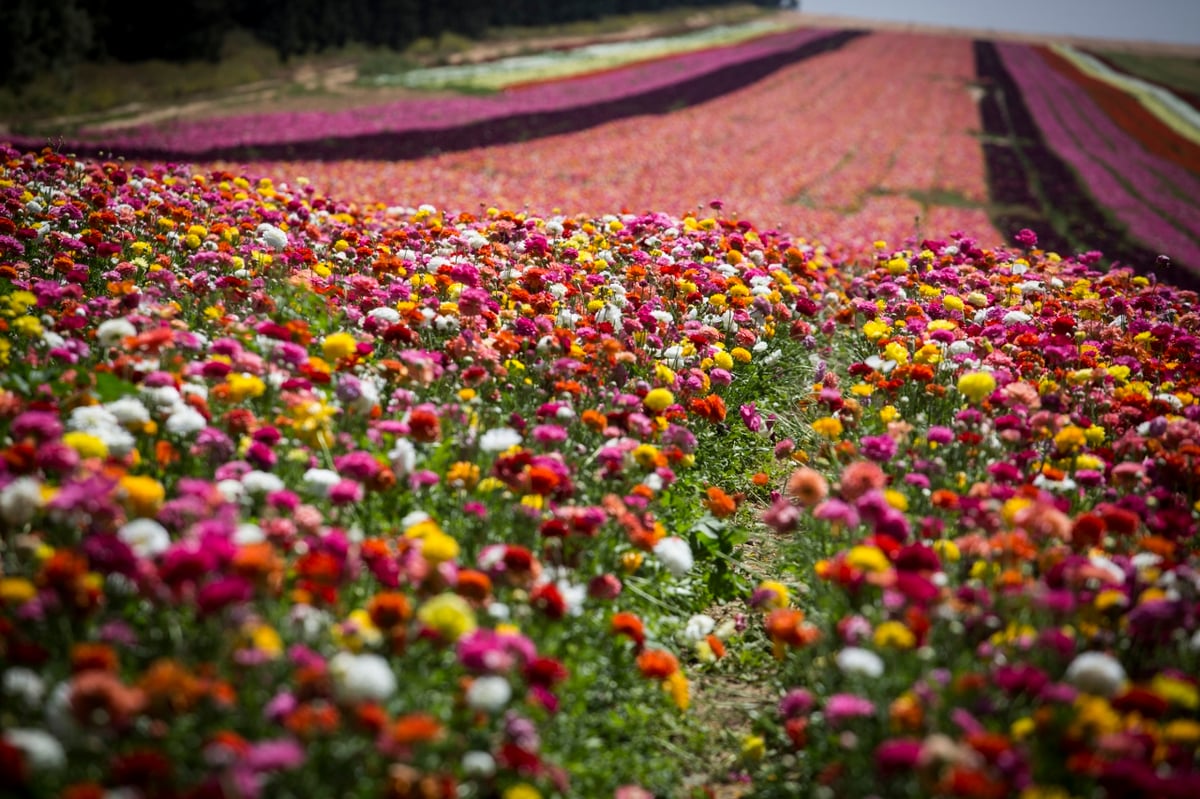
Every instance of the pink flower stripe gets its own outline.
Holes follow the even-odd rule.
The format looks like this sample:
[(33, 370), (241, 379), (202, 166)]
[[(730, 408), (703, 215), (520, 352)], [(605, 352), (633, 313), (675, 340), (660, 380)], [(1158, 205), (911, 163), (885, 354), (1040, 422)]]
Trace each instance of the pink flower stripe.
[(1074, 169), (1092, 194), (1128, 228), (1132, 236), (1186, 265), (1200, 266), (1200, 241), (1194, 231), (1200, 230), (1200, 210), (1192, 200), (1200, 189), (1200, 179), (1180, 167), (1151, 154), (1113, 122), (1078, 85), (1052, 68), (1028, 46), (1003, 42), (997, 49), (1021, 92), (1048, 145)]
[[(183, 155), (199, 154), (231, 147), (268, 145), (446, 129), (499, 120), (516, 115), (536, 114), (590, 106), (665, 88), (727, 68), (781, 55), (834, 33), (824, 29), (799, 29), (768, 35), (734, 45), (713, 48), (645, 62), (569, 80), (541, 83), (509, 90), (490, 96), (443, 96), (358, 107), (335, 114), (319, 111), (252, 114), (133, 127), (122, 131), (82, 129), (74, 145), (86, 150), (101, 145), (119, 151), (159, 151)], [(24, 143), (40, 147), (41, 141)]]

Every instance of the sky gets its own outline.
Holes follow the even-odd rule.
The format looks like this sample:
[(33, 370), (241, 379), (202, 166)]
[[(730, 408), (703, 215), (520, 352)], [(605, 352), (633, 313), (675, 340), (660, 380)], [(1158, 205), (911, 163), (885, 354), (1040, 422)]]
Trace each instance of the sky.
[(806, 12), (904, 22), (929, 23), (957, 27), (982, 28), (1000, 31), (1200, 45), (1200, 0), (801, 0), (801, 10)]

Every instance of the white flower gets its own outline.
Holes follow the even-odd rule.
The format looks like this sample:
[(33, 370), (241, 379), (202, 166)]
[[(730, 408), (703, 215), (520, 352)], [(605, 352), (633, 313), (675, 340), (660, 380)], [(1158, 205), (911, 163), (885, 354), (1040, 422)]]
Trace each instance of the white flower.
[(137, 518), (126, 523), (117, 532), (118, 538), (127, 544), (139, 558), (152, 558), (166, 551), (170, 546), (170, 537), (166, 528), (155, 520), (147, 518)]
[(105, 348), (116, 347), (126, 338), (135, 336), (137, 332), (136, 327), (125, 317), (114, 319), (109, 319), (99, 324), (96, 329), (96, 338), (101, 347)]
[(883, 674), (884, 664), (880, 656), (873, 651), (857, 647), (847, 647), (838, 653), (836, 660), (838, 666), (845, 675), (852, 676), (863, 676), (871, 678), (878, 678)]
[(0, 519), (13, 526), (22, 526), (31, 521), (35, 513), (43, 504), (40, 481), (35, 478), (24, 476), (18, 478), (0, 490)]
[(172, 412), (166, 420), (164, 426), (167, 433), (174, 435), (186, 436), (197, 433), (207, 427), (207, 421), (201, 413), (191, 406), (183, 405)]
[(394, 324), (400, 320), (401, 316), (397, 309), (385, 306), (381, 306), (373, 309), (366, 314), (370, 318), (378, 320), (387, 324)]
[(714, 630), (716, 625), (715, 621), (712, 617), (705, 614), (694, 614), (688, 621), (683, 631), (683, 636), (687, 641), (695, 643), (704, 639)]
[(85, 406), (74, 407), (68, 416), (67, 426), (69, 430), (93, 433), (102, 428), (119, 428), (119, 419), (107, 408), (100, 405)]
[(692, 553), (687, 542), (677, 536), (669, 536), (659, 541), (653, 548), (654, 553), (675, 578), (680, 578), (687, 574), (692, 567), (694, 562)]
[(514, 429), (506, 427), (490, 429), (480, 437), (479, 443), (480, 449), (486, 452), (503, 452), (521, 443), (522, 437), (520, 433)]
[(464, 753), (462, 760), (462, 770), (467, 778), (485, 779), (494, 775), (496, 770), (496, 763), (491, 754), (485, 751), (475, 750)]
[(1084, 652), (1077, 656), (1068, 667), (1064, 677), (1065, 681), (1082, 691), (1099, 696), (1110, 697), (1119, 691), (1126, 682), (1126, 674), (1120, 662), (1111, 656), (1101, 652)]
[(397, 690), (397, 681), (393, 669), (385, 658), (375, 653), (364, 653), (356, 654), (343, 650), (329, 660), (329, 672), (333, 679), (335, 695), (341, 700), (351, 703), (370, 701), (381, 702), (389, 698)]
[(466, 700), (469, 707), (474, 710), (495, 713), (503, 709), (508, 703), (512, 696), (512, 687), (504, 677), (495, 675), (477, 677), (471, 684), (466, 693)]
[(5, 741), (12, 746), (22, 750), (29, 765), (35, 770), (61, 769), (66, 763), (65, 753), (61, 743), (52, 735), (43, 730), (30, 728), (12, 728), (3, 733)]
[(1012, 325), (1028, 323), (1032, 320), (1032, 316), (1022, 311), (1014, 310), (1005, 314), (1002, 321), (1006, 325)]
[(218, 482), (216, 486), (217, 490), (228, 503), (237, 503), (246, 493), (245, 488), (240, 481), (233, 479), (226, 479)]
[(255, 494), (264, 494), (283, 490), (286, 486), (282, 479), (273, 473), (257, 470), (253, 470), (243, 475), (242, 484), (248, 493)]
[(251, 522), (243, 522), (238, 525), (232, 538), (233, 542), (239, 546), (261, 543), (266, 540), (266, 535), (262, 529), (258, 524)]
[(407, 439), (397, 439), (388, 454), (390, 464), (398, 477), (408, 476), (415, 469), (417, 453), (414, 445)]
[(307, 491), (319, 496), (327, 496), (331, 488), (341, 481), (341, 476), (334, 470), (322, 468), (310, 468), (303, 474), (302, 481)]
[(304, 641), (313, 642), (327, 634), (332, 622), (332, 616), (325, 611), (308, 604), (295, 604), (288, 613), (288, 621), (292, 628)]
[(178, 389), (172, 385), (144, 387), (140, 390), (141, 396), (146, 403), (157, 412), (170, 413), (180, 407), (183, 403), (182, 397)]
[(279, 228), (264, 222), (259, 225), (256, 232), (262, 241), (268, 246), (276, 250), (282, 250), (286, 248), (288, 243), (287, 234)]
[(126, 396), (105, 404), (105, 407), (111, 412), (120, 424), (127, 425), (140, 425), (149, 421), (150, 417), (149, 411), (146, 407), (137, 397)]
[(27, 706), (34, 707), (40, 704), (45, 693), (45, 683), (39, 675), (30, 669), (14, 665), (3, 672), (2, 689), (4, 695), (18, 699)]

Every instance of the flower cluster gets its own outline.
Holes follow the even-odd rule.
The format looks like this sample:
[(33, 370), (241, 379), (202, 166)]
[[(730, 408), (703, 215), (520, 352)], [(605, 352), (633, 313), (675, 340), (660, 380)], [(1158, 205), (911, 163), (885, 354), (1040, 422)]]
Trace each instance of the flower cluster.
[(733, 632), (701, 613), (716, 591), (701, 572), (720, 553), (699, 546), (696, 523), (716, 538), (731, 525), (743, 496), (730, 481), (716, 485), (696, 460), (730, 441), (729, 423), (769, 457), (770, 412), (752, 400), (812, 327), (803, 318), (833, 272), (785, 237), (714, 216), (535, 217), (508, 212), (449, 215), (426, 205), (407, 213), (376, 207), (364, 212), (299, 186), (175, 165), (138, 166), (5, 149), (0, 174), (0, 530), (0, 651), (4, 652), (0, 748), (5, 775), (38, 795), (84, 794), (99, 788), (196, 796), (246, 796), (341, 783), (347, 773), (389, 796), (592, 794), (639, 782), (665, 790), (679, 766), (623, 759), (610, 770), (570, 771), (597, 702), (628, 718), (614, 734), (651, 735), (690, 706), (689, 671), (720, 659)]
[(791, 557), (777, 584), (817, 581), (807, 594), (791, 599), (785, 588), (763, 603), (762, 630), (774, 646), (783, 698), (761, 737), (777, 750), (760, 767), (775, 771), (768, 785), (823, 787), (834, 795), (1009, 796), (1169, 796), (1200, 787), (1200, 680), (1200, 576), (1196, 445), (1200, 435), (1200, 375), (1195, 358), (1200, 320), (1189, 308), (1196, 297), (1121, 269), (1100, 274), (1080, 260), (1045, 253), (1025, 234), (1027, 252), (982, 251), (969, 240), (924, 242), (921, 251), (881, 249), (874, 266), (829, 310), (844, 331), (835, 356), (810, 390), (814, 445), (763, 519), (780, 534)]

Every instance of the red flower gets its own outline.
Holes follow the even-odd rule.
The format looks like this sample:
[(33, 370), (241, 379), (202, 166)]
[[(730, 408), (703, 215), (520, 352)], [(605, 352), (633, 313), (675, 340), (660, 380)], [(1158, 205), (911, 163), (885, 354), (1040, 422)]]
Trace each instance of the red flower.
[(531, 595), (531, 605), (544, 613), (547, 617), (557, 620), (564, 617), (566, 610), (565, 600), (556, 585), (552, 583), (543, 583), (535, 588)]

